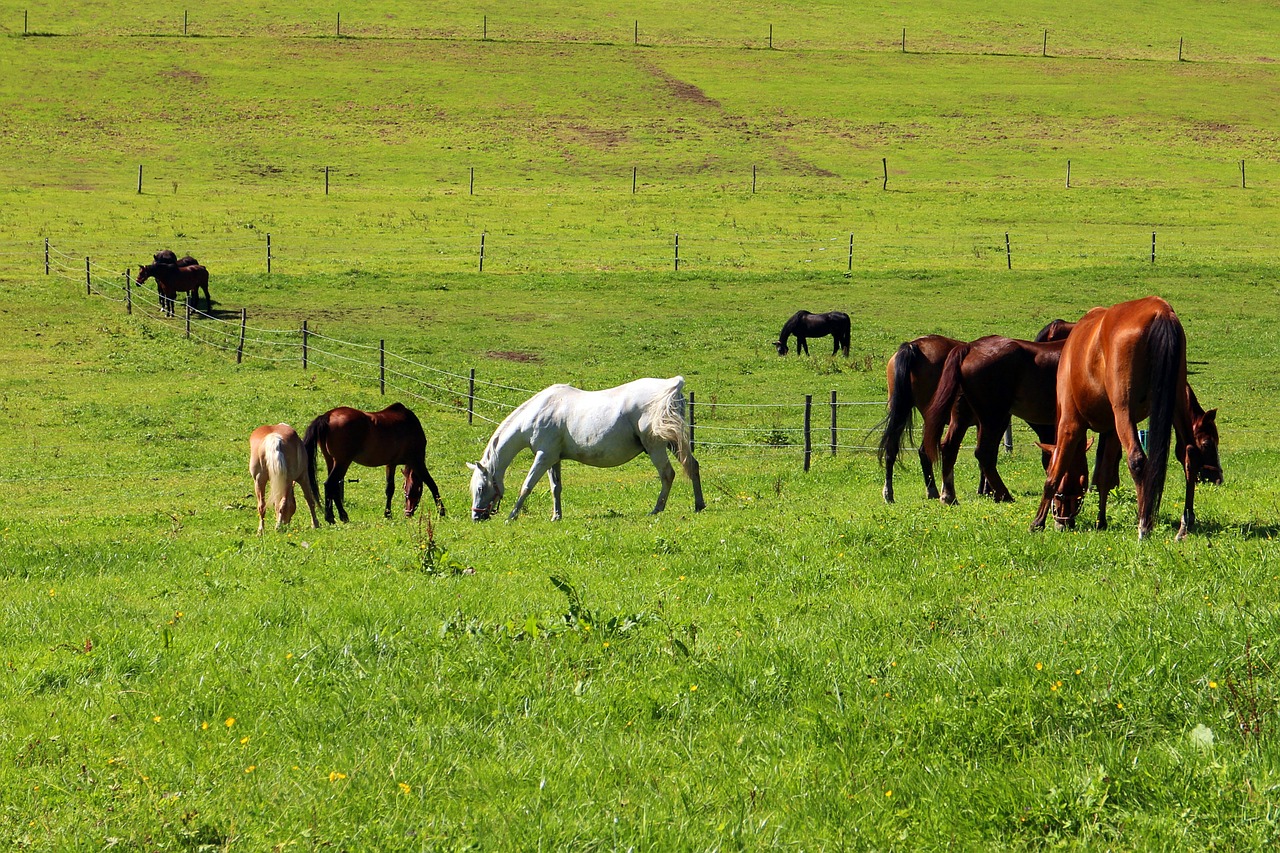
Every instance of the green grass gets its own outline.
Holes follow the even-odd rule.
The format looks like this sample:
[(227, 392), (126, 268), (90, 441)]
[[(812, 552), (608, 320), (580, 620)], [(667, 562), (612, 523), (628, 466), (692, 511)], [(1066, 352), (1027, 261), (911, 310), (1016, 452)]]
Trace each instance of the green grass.
[[(194, 36), (174, 37), (174, 11), (102, 2), (30, 11), (35, 38), (21, 38), (21, 7), (0, 4), (0, 258), (0, 803), (0, 840), (32, 849), (893, 848), (1265, 849), (1276, 844), (1277, 582), (1277, 313), (1274, 10), (1265, 4), (1168, 8), (945, 3), (903, 13), (886, 5), (576, 7), (447, 5), (363, 3), (342, 10), (344, 39), (330, 37), (330, 10), (210, 2), (191, 10)], [(1046, 320), (1147, 293), (1166, 295), (1184, 320), (1199, 398), (1220, 410), (1226, 485), (1198, 490), (1199, 532), (1173, 542), (1182, 493), (1173, 473), (1155, 538), (1137, 543), (1131, 486), (1113, 496), (1109, 531), (1027, 532), (1044, 477), (1025, 428), (1000, 464), (1016, 503), (978, 501), (972, 463), (959, 468), (960, 507), (929, 503), (909, 466), (897, 475), (898, 504), (883, 505), (873, 443), (879, 405), (842, 407), (839, 454), (826, 453), (828, 393), (849, 404), (883, 401), (884, 363), (899, 342), (923, 333), (1032, 335)], [(609, 471), (566, 466), (563, 521), (553, 525), (545, 482), (516, 524), (467, 520), (467, 470), (506, 404), (553, 381), (595, 387), (679, 372), (697, 396), (698, 446), (709, 508), (695, 516), (688, 482), (678, 480), (665, 515), (648, 517), (658, 482), (643, 460)], [(339, 403), (375, 408), (401, 398), (422, 414), (449, 517), (382, 520), (381, 472), (360, 469), (347, 490), (351, 524), (258, 536), (245, 452), (252, 427), (285, 419), (298, 427)], [(144, 291), (126, 315), (119, 274), (167, 245), (210, 266), (218, 320), (158, 322)], [(852, 314), (852, 358), (776, 358), (769, 343), (798, 307)], [(815, 398), (815, 457), (806, 474), (796, 443), (803, 395)], [(379, 395), (375, 347), (383, 339), (399, 376)], [(472, 367), (481, 385), (476, 424), (458, 411)], [(243, 306), (252, 330), (240, 366), (230, 351)], [(318, 332), (304, 372), (297, 329)], [(43, 238), (54, 243), (52, 276), (43, 276)], [(84, 295), (84, 256), (92, 256), (94, 296)], [(1169, 55), (1185, 29), (1191, 62)], [(681, 272), (671, 271), (674, 233), (681, 233)], [(776, 51), (758, 44), (771, 18)]]

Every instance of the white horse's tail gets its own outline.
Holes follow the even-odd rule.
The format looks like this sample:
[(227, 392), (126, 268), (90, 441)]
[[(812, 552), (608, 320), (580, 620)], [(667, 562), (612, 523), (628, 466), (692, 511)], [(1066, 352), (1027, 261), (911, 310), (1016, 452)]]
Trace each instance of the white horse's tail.
[(289, 467), (284, 438), (275, 432), (265, 438), (261, 450), (268, 476), (270, 506), (278, 511), (282, 499), (290, 482), (289, 477)]
[(651, 421), (651, 430), (656, 436), (666, 441), (675, 452), (686, 475), (692, 479), (696, 477), (697, 464), (693, 457), (688, 424), (685, 412), (685, 399), (683, 393), (683, 376), (676, 376), (670, 390), (654, 400), (649, 409), (648, 414)]

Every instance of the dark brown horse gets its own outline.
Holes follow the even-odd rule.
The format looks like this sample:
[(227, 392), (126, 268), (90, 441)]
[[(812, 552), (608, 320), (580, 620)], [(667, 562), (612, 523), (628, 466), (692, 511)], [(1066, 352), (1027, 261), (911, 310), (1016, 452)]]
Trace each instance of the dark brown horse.
[[(990, 335), (953, 348), (947, 357), (934, 397), (927, 411), (921, 445), (931, 461), (941, 460), (942, 484), (941, 501), (955, 504), (954, 468), (962, 440), (969, 427), (977, 423), (977, 445), (974, 453), (986, 484), (986, 493), (999, 503), (1014, 500), (996, 469), (1000, 440), (1014, 415), (1028, 423), (1042, 442), (1052, 441), (1055, 428), (1056, 382), (1059, 360), (1066, 341), (1059, 340), (1040, 343)], [(941, 438), (944, 421), (948, 424), (945, 439)], [(1049, 461), (1046, 453), (1042, 461)]]
[(308, 457), (311, 482), (316, 485), (316, 452), (318, 447), (325, 458), (328, 474), (324, 484), (325, 518), (330, 523), (334, 522), (334, 505), (342, 522), (349, 521), (344, 505), (346, 473), (353, 462), (366, 467), (386, 467), (386, 499), (385, 516), (390, 517), (392, 500), (395, 490), (395, 468), (404, 465), (405, 516), (412, 517), (422, 496), (424, 485), (429, 488), (441, 516), (446, 514), (438, 489), (425, 464), (426, 438), (419, 419), (411, 410), (397, 402), (381, 411), (371, 413), (348, 407), (337, 407), (315, 418), (305, 431), (303, 441)]
[(163, 249), (154, 254), (155, 263), (182, 267), (199, 265), (199, 263), (193, 256), (187, 255), (179, 259), (171, 249)]
[[(1097, 431), (1102, 442), (1119, 441), (1119, 447), (1107, 452), (1118, 456), (1122, 448), (1137, 492), (1139, 539), (1151, 533), (1163, 494), (1173, 427), (1192, 411), (1186, 379), (1186, 336), (1173, 307), (1160, 297), (1148, 297), (1103, 308), (1093, 308), (1075, 325), (1063, 350), (1058, 373), (1056, 434), (1041, 502), (1031, 529), (1042, 529), (1051, 508), (1057, 528), (1073, 526), (1087, 489), (1086, 431)], [(1194, 521), (1193, 507), (1186, 507), (1178, 537), (1184, 537)], [(1136, 424), (1149, 417), (1147, 449), (1140, 443)], [(1191, 435), (1191, 424), (1182, 424), (1179, 437)], [(1111, 466), (1099, 464), (1100, 472), (1105, 475)], [(1193, 495), (1192, 482), (1188, 489), (1189, 503)]]
[(203, 289), (207, 311), (213, 307), (209, 290), (209, 277), (207, 269), (202, 265), (180, 266), (159, 263), (154, 263), (140, 267), (134, 283), (140, 285), (149, 278), (156, 278), (161, 308), (166, 316), (173, 316), (176, 296), (178, 292), (189, 292), (198, 301), (199, 290)]
[(788, 319), (782, 328), (778, 340), (773, 343), (779, 356), (785, 356), (788, 352), (788, 339), (794, 335), (796, 339), (796, 354), (808, 353), (807, 338), (833, 336), (833, 356), (842, 350), (846, 358), (849, 353), (851, 338), (851, 321), (847, 314), (836, 311), (820, 314), (814, 314), (801, 309)]
[[(888, 362), (886, 372), (888, 391), (888, 413), (881, 425), (883, 429), (879, 445), (879, 458), (885, 469), (885, 480), (882, 493), (885, 501), (891, 504), (894, 500), (893, 475), (904, 432), (910, 435), (916, 410), (923, 416), (934, 396), (948, 352), (964, 342), (939, 335), (927, 335), (902, 344)], [(921, 445), (918, 453), (927, 494), (933, 500), (939, 496), (930, 459)]]

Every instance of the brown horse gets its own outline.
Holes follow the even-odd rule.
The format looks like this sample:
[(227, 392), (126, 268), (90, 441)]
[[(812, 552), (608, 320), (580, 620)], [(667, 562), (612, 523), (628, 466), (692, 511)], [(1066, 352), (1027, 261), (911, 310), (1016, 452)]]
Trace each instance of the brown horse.
[[(881, 424), (883, 429), (879, 445), (879, 458), (885, 469), (885, 480), (882, 493), (885, 502), (894, 503), (893, 475), (904, 431), (910, 434), (916, 409), (923, 416), (935, 393), (947, 355), (964, 342), (939, 335), (927, 335), (902, 344), (888, 362), (886, 372), (888, 391), (888, 412)], [(931, 500), (939, 496), (933, 473), (933, 466), (922, 445), (918, 453), (927, 494)]]
[(343, 523), (349, 521), (344, 506), (346, 473), (353, 462), (365, 466), (386, 468), (386, 499), (385, 516), (390, 517), (392, 500), (395, 490), (395, 468), (404, 465), (405, 516), (412, 517), (421, 498), (424, 485), (429, 488), (441, 516), (446, 514), (438, 489), (425, 464), (426, 438), (419, 419), (411, 410), (397, 402), (381, 411), (371, 413), (347, 407), (337, 407), (315, 418), (305, 432), (303, 443), (307, 453), (312, 487), (316, 485), (315, 463), (317, 447), (323, 453), (328, 471), (324, 486), (326, 522), (334, 523), (334, 505)]
[[(1137, 494), (1139, 539), (1151, 533), (1165, 484), (1172, 428), (1191, 411), (1186, 375), (1186, 336), (1173, 307), (1160, 297), (1148, 297), (1104, 308), (1093, 308), (1076, 324), (1063, 349), (1058, 373), (1056, 441), (1043, 447), (1052, 452), (1041, 502), (1031, 529), (1042, 529), (1051, 508), (1058, 529), (1074, 525), (1087, 489), (1086, 432), (1092, 428), (1104, 442), (1120, 441)], [(1147, 450), (1142, 449), (1136, 424), (1149, 417)], [(1185, 536), (1194, 519), (1193, 511), (1184, 513), (1178, 538)], [(1181, 424), (1180, 437), (1191, 434), (1191, 424)], [(1097, 467), (1104, 476), (1110, 466), (1103, 464)], [(1119, 455), (1120, 447), (1108, 452)]]
[(207, 269), (202, 265), (181, 266), (159, 263), (154, 263), (140, 267), (135, 282), (139, 286), (149, 278), (156, 278), (161, 308), (166, 316), (173, 316), (176, 296), (178, 292), (187, 292), (193, 295), (198, 303), (199, 290), (203, 289), (207, 311), (213, 307), (209, 290), (209, 277)]
[(838, 311), (816, 314), (801, 309), (786, 321), (774, 346), (779, 356), (785, 356), (788, 352), (788, 339), (794, 335), (796, 339), (796, 354), (808, 353), (807, 338), (831, 335), (833, 339), (833, 356), (842, 351), (846, 358), (849, 354), (851, 339), (851, 321), (848, 315)]
[[(962, 440), (969, 427), (977, 423), (977, 444), (975, 453), (987, 491), (997, 503), (1014, 500), (996, 469), (1000, 440), (1015, 415), (1033, 428), (1042, 443), (1052, 441), (1055, 427), (1056, 383), (1059, 360), (1066, 341), (1060, 340), (1038, 343), (992, 335), (953, 348), (946, 359), (933, 399), (926, 412), (921, 447), (932, 463), (941, 458), (942, 483), (941, 501), (955, 504), (954, 469)], [(941, 439), (943, 423), (949, 420), (945, 439)], [(1047, 466), (1048, 454), (1042, 460)]]
[(296, 511), (296, 502), (293, 486), (298, 483), (309, 506), (313, 527), (319, 527), (316, 511), (317, 496), (303, 443), (291, 426), (283, 423), (275, 425), (263, 425), (251, 432), (249, 468), (254, 484), (259, 520), (258, 535), (263, 533), (268, 492), (277, 517), (276, 529), (288, 524)]

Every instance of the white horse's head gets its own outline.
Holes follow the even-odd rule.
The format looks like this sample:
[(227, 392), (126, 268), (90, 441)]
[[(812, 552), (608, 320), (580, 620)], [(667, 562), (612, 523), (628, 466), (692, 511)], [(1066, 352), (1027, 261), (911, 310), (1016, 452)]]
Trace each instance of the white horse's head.
[(479, 463), (466, 463), (473, 472), (470, 485), (472, 497), (472, 521), (481, 521), (489, 519), (498, 508), (503, 496), (503, 486)]

